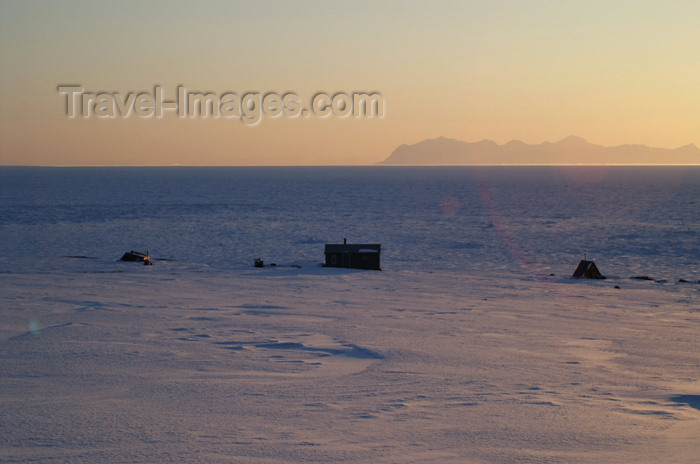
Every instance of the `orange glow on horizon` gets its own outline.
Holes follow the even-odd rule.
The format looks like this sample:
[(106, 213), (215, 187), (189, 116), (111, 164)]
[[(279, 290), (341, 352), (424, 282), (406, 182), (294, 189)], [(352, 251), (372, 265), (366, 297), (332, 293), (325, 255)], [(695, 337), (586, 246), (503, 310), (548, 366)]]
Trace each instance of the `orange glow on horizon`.
[[(611, 5), (576, 2), (555, 5), (540, 0), (521, 5), (510, 2), (446, 2), (436, 5), (405, 1), (402, 5), (365, 3), (349, 9), (332, 3), (292, 4), (230, 4), (208, 3), (196, 7), (159, 1), (144, 5), (134, 1), (125, 4), (129, 22), (114, 20), (110, 5), (89, 3), (27, 5), (6, 2), (0, 5), (0, 71), (2, 78), (0, 117), (0, 165), (366, 165), (381, 162), (399, 146), (441, 136), (471, 142), (490, 138), (501, 145), (515, 139), (531, 144), (557, 141), (574, 134), (604, 146), (632, 144), (671, 148), (699, 142), (700, 112), (700, 32), (693, 19), (700, 16), (700, 3), (679, 3), (673, 8), (624, 0)], [(298, 93), (305, 108), (317, 92), (378, 92), (386, 100), (383, 118), (281, 116), (265, 118), (252, 127), (226, 118), (140, 117), (133, 108), (130, 118), (67, 118), (64, 96), (57, 91), (59, 85), (79, 84), (87, 92), (127, 95), (160, 87), (170, 100), (179, 86), (205, 93)], [(230, 18), (247, 18), (231, 29)], [(113, 111), (102, 101), (102, 112)]]

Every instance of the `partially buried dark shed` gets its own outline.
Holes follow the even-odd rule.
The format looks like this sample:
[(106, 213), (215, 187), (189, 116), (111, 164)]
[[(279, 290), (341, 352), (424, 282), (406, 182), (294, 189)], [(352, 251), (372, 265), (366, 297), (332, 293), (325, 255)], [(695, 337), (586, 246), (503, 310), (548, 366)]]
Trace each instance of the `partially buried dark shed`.
[(150, 265), (152, 264), (150, 256), (148, 252), (144, 253), (139, 252), (132, 250), (130, 252), (124, 253), (120, 260), (123, 261), (129, 261), (142, 262), (146, 265)]
[(371, 270), (381, 270), (380, 265), (380, 260), (381, 244), (345, 244), (325, 244), (325, 266), (330, 267), (349, 268)]
[(581, 260), (572, 277), (573, 278), (601, 279), (605, 279), (606, 277), (602, 275), (593, 261)]

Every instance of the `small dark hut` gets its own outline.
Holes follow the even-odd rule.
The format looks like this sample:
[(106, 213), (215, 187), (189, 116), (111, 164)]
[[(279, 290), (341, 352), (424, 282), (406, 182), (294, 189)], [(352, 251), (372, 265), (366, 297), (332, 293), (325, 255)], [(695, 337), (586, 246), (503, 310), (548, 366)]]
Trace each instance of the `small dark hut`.
[(343, 244), (325, 244), (325, 266), (330, 267), (349, 268), (369, 270), (381, 270), (380, 265), (381, 244), (348, 244), (346, 239)]
[(151, 259), (147, 251), (144, 255), (144, 253), (138, 252), (133, 250), (126, 253), (119, 259), (122, 261), (138, 262), (142, 262), (146, 265), (151, 265)]
[(573, 278), (601, 279), (605, 279), (606, 277), (602, 275), (593, 261), (581, 260), (572, 277)]

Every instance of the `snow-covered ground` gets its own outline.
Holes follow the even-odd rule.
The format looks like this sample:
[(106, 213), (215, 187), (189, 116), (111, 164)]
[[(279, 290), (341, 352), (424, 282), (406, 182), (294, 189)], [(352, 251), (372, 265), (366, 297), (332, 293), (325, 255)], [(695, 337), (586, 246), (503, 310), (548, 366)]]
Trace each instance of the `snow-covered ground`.
[(182, 272), (159, 263), (149, 267), (131, 263), (108, 263), (101, 272), (15, 273), (1, 276), (0, 462), (225, 462), (248, 463), (356, 462), (361, 463), (644, 462), (691, 463), (700, 455), (700, 284), (616, 279), (584, 281), (558, 277), (534, 278), (517, 274), (335, 270), (307, 263), (300, 269), (282, 266), (217, 273)]
[[(359, 168), (87, 169), (0, 168), (0, 463), (70, 463), (547, 463), (697, 463), (700, 449), (700, 168), (430, 168), (366, 167)], [(324, 243), (341, 243), (344, 236), (352, 243), (382, 243), (382, 272), (322, 268)], [(586, 252), (608, 280), (592, 281), (568, 279)], [(130, 249), (152, 252), (154, 266), (115, 261)], [(252, 267), (256, 257), (279, 266)]]

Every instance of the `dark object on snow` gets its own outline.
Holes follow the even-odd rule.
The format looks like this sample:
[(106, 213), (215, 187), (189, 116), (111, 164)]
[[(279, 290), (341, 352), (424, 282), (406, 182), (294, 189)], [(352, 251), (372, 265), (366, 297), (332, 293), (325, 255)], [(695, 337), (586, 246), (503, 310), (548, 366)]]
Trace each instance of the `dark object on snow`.
[(654, 279), (648, 276), (634, 276), (630, 278), (632, 279), (641, 280), (645, 280), (649, 281), (654, 280)]
[(603, 279), (607, 278), (602, 275), (593, 261), (581, 260), (579, 264), (571, 278)]
[(620, 289), (621, 287), (617, 285), (615, 285), (614, 288), (616, 289)]
[(262, 259), (260, 258), (256, 258), (254, 261), (254, 267), (256, 267), (260, 268), (264, 267), (264, 263)]
[(369, 270), (381, 270), (380, 265), (381, 244), (348, 244), (346, 239), (343, 244), (326, 244), (324, 253), (325, 255), (325, 266), (330, 267), (349, 268)]
[(133, 250), (126, 253), (119, 259), (122, 261), (138, 262), (142, 262), (146, 265), (152, 265), (152, 263), (148, 252), (144, 253), (138, 252)]

